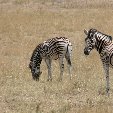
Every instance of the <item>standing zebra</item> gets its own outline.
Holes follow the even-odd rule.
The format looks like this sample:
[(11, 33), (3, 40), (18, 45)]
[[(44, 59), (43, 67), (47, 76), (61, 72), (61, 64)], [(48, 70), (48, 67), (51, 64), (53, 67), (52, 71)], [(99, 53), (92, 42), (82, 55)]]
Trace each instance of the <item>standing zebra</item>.
[(106, 81), (106, 91), (109, 96), (109, 88), (110, 90), (109, 83), (109, 67), (112, 67), (113, 69), (113, 48), (112, 37), (108, 35), (104, 34), (100, 32), (95, 29), (91, 29), (88, 31), (84, 30), (84, 32), (87, 36), (85, 39), (85, 43), (86, 45), (84, 50), (84, 54), (87, 55), (89, 55), (90, 51), (95, 48), (98, 52), (100, 54), (100, 58), (103, 64), (103, 67), (105, 71)]
[(51, 68), (51, 64), (53, 58), (55, 60), (59, 59), (60, 71), (60, 75), (61, 79), (60, 77), (61, 81), (62, 79), (64, 68), (64, 62), (63, 60), (65, 56), (68, 65), (70, 78), (71, 80), (71, 58), (70, 60), (72, 49), (72, 45), (70, 41), (68, 41), (70, 40), (64, 37), (57, 37), (55, 38), (49, 39), (46, 41), (45, 41), (37, 46), (34, 51), (33, 50), (32, 56), (30, 60), (29, 68), (31, 69), (33, 79), (35, 80), (39, 80), (39, 78), (42, 72), (40, 70), (40, 66), (42, 59), (44, 59), (46, 63), (48, 70), (48, 81), (51, 80), (52, 80)]

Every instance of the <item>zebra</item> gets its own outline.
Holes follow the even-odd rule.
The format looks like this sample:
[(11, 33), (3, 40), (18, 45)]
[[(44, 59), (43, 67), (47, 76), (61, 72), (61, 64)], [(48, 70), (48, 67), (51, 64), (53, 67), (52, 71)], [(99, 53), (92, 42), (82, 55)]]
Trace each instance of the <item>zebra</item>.
[(59, 59), (60, 71), (60, 80), (62, 80), (63, 73), (64, 69), (64, 56), (67, 62), (69, 71), (70, 78), (71, 80), (71, 69), (72, 65), (71, 61), (72, 45), (68, 38), (64, 37), (54, 37), (56, 38), (47, 39), (49, 40), (42, 42), (44, 43), (41, 43), (35, 48), (33, 52), (30, 60), (29, 67), (31, 70), (32, 75), (33, 79), (37, 81), (38, 80), (39, 82), (39, 78), (42, 73), (40, 70), (40, 66), (42, 59), (44, 59), (46, 63), (48, 71), (48, 79), (46, 80), (51, 81), (52, 81), (51, 66), (52, 60), (56, 60)]
[(89, 55), (92, 49), (93, 51), (94, 47), (98, 52), (100, 54), (100, 58), (102, 62), (104, 70), (105, 70), (106, 84), (106, 91), (109, 96), (110, 85), (109, 87), (109, 67), (112, 67), (113, 69), (113, 48), (112, 37), (103, 33), (100, 33), (102, 32), (95, 30), (97, 29), (90, 29), (89, 31), (85, 30), (84, 29), (84, 33), (85, 33), (87, 37), (85, 39), (85, 44), (84, 53), (85, 55)]

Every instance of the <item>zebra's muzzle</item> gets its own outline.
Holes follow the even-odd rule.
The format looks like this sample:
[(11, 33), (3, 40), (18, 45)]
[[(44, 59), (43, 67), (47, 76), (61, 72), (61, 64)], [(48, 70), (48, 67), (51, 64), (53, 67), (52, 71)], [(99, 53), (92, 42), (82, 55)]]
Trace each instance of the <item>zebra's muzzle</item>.
[(38, 72), (40, 73), (34, 74), (32, 75), (34, 80), (39, 81), (39, 78), (42, 73), (43, 72)]
[(84, 50), (84, 54), (87, 55), (89, 55), (89, 51), (85, 48)]
[(37, 76), (33, 76), (33, 79), (37, 81), (39, 81), (39, 77)]

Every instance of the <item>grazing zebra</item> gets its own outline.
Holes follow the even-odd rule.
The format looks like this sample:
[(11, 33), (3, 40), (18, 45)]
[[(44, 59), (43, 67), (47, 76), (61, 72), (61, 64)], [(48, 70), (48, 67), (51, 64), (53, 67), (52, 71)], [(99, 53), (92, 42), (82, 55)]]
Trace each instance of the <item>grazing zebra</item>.
[(103, 64), (103, 67), (105, 71), (106, 81), (106, 91), (109, 96), (109, 88), (110, 90), (109, 83), (109, 67), (112, 67), (113, 69), (113, 48), (112, 37), (108, 35), (104, 34), (100, 32), (95, 29), (91, 29), (88, 31), (84, 30), (84, 32), (87, 36), (85, 39), (85, 43), (86, 45), (84, 50), (84, 54), (87, 55), (89, 55), (90, 51), (95, 48), (98, 52), (100, 54), (100, 58)]
[(55, 38), (49, 39), (46, 41), (45, 41), (37, 46), (34, 51), (33, 50), (32, 56), (30, 60), (29, 68), (31, 69), (33, 79), (35, 80), (39, 80), (39, 78), (42, 72), (40, 70), (40, 66), (42, 59), (44, 59), (46, 63), (48, 70), (48, 81), (51, 80), (52, 80), (51, 68), (51, 64), (53, 58), (55, 60), (59, 59), (60, 71), (60, 79), (62, 80), (63, 73), (64, 69), (64, 62), (63, 60), (65, 56), (68, 65), (70, 78), (71, 80), (71, 58), (70, 60), (72, 49), (72, 45), (70, 41), (68, 41), (70, 40), (64, 37), (57, 37)]

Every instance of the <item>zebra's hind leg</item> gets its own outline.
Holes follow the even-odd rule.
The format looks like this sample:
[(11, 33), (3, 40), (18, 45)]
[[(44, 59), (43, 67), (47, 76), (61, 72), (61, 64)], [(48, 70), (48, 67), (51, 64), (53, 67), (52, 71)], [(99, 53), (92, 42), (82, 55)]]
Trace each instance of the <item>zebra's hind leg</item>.
[(108, 96), (109, 96), (109, 92), (110, 88), (109, 83), (109, 66), (105, 66), (104, 68), (105, 72), (106, 82), (106, 91)]
[(110, 88), (109, 83), (109, 64), (106, 60), (106, 63), (103, 62), (103, 66), (105, 71), (106, 83), (106, 92), (109, 97), (109, 92)]
[(62, 82), (62, 78), (64, 70), (64, 63), (63, 59), (65, 58), (59, 58), (60, 71), (60, 79)]
[(70, 77), (70, 81), (72, 78), (72, 73), (71, 75), (72, 65), (70, 57), (65, 57), (67, 62), (69, 75)]
[(48, 69), (48, 77), (47, 81), (52, 81), (52, 77), (51, 70), (51, 64), (52, 60), (50, 59), (45, 59), (46, 64)]

